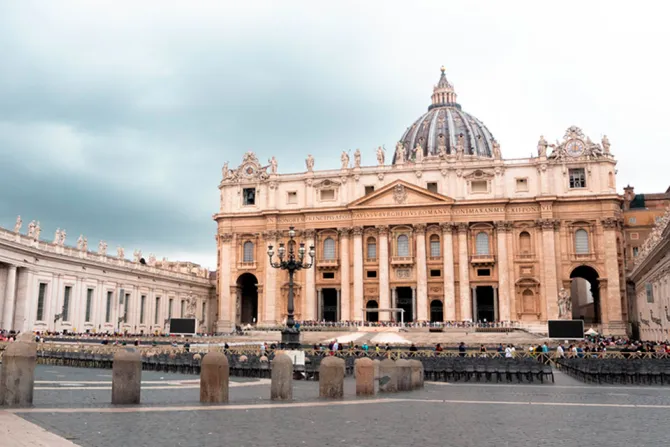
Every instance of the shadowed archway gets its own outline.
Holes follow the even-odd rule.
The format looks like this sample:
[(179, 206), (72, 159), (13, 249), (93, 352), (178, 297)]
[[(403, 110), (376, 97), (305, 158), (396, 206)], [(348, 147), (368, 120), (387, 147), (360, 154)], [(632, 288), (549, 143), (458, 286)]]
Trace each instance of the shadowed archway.
[(582, 265), (575, 268), (570, 274), (571, 282), (570, 292), (572, 305), (572, 319), (582, 319), (586, 323), (601, 323), (600, 311), (599, 275), (595, 269), (586, 265)]

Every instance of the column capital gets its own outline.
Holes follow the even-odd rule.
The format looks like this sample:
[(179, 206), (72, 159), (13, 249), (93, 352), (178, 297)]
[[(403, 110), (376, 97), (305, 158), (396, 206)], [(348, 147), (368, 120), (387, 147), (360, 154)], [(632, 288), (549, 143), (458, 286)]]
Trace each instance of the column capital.
[(276, 240), (278, 235), (276, 230), (267, 230), (263, 232), (262, 233), (262, 237), (267, 241), (274, 241)]
[(426, 230), (426, 224), (422, 223), (417, 223), (419, 224), (414, 224), (413, 227), (416, 233), (419, 234), (424, 234)]
[(346, 227), (337, 228), (338, 234), (341, 238), (348, 238), (351, 231), (351, 228)]
[(233, 234), (229, 233), (224, 233), (226, 234), (221, 234), (219, 235), (221, 242), (227, 243), (232, 241), (233, 237)]
[(444, 234), (445, 233), (452, 233), (455, 228), (455, 224), (451, 222), (444, 222), (440, 224), (440, 227)]
[(389, 231), (389, 226), (385, 225), (377, 225), (376, 228), (380, 236), (381, 235), (387, 235)]
[(497, 221), (494, 223), (495, 227), (498, 232), (508, 232), (512, 230), (512, 226), (511, 222), (503, 221)]
[(612, 217), (606, 217), (608, 218), (601, 219), (600, 223), (604, 228), (609, 229), (613, 229), (618, 227), (620, 223), (620, 220)]
[(316, 234), (316, 231), (312, 229), (306, 229), (308, 230), (304, 230), (303, 237), (309, 239), (314, 239)]
[(549, 231), (550, 230), (558, 230), (560, 227), (560, 220), (554, 219), (539, 219), (535, 222), (537, 226), (539, 226), (543, 230)]
[(355, 226), (352, 228), (352, 232), (354, 236), (361, 236), (363, 233), (363, 227), (359, 226)]
[(465, 222), (461, 222), (456, 224), (458, 232), (461, 233), (466, 233), (469, 229), (469, 223)]

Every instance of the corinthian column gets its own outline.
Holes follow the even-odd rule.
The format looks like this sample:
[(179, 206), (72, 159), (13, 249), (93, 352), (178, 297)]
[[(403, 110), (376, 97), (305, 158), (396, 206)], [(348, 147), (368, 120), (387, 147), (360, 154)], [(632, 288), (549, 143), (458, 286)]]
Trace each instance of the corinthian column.
[(469, 274), (469, 261), (467, 239), (467, 234), (469, 227), (469, 223), (458, 223), (458, 241), (459, 263), (459, 279), (460, 301), (461, 320), (472, 320), (472, 306), (470, 293)]
[(2, 324), (2, 328), (8, 331), (14, 329), (13, 324), (15, 301), (16, 278), (17, 272), (17, 266), (9, 264), (8, 268), (7, 279), (5, 285), (5, 298)]
[(497, 238), (497, 252), (498, 258), (497, 262), (498, 268), (498, 310), (499, 321), (510, 321), (510, 304), (509, 289), (508, 285), (509, 281), (509, 272), (507, 248), (507, 232), (511, 230), (511, 225), (505, 221), (496, 222)]
[[(612, 218), (606, 218), (601, 221), (604, 231), (605, 267), (607, 278), (607, 288), (605, 292), (607, 297), (606, 302), (606, 312), (607, 322), (604, 317), (602, 321), (608, 323), (622, 323), (623, 318), (622, 311), (622, 303), (620, 287), (617, 242), (616, 234), (619, 226), (619, 222)], [(603, 293), (601, 291), (601, 302)]]
[[(390, 307), (389, 292), (389, 264), (388, 241), (388, 226), (378, 226), (379, 236), (379, 292), (380, 308), (387, 309)], [(390, 317), (389, 312), (380, 312), (379, 317), (381, 321), (388, 321)]]
[(364, 291), (363, 284), (363, 243), (362, 239), (363, 227), (354, 227), (352, 231), (353, 233), (353, 279), (354, 283), (353, 292), (353, 319), (356, 321), (363, 321), (363, 295)]
[(453, 223), (443, 223), (441, 226), (443, 234), (442, 236), (443, 246), (442, 254), (443, 262), (443, 269), (444, 309), (444, 317), (446, 321), (452, 321), (456, 320), (454, 271), (453, 246), (452, 233)]
[[(274, 325), (276, 322), (275, 310), (276, 306), (276, 280), (277, 270), (270, 265), (269, 257), (265, 256), (265, 279), (264, 292), (265, 296), (263, 309), (259, 319), (263, 324)], [(268, 231), (264, 234), (266, 244), (276, 247), (277, 237), (277, 231)]]
[[(219, 236), (220, 266), (218, 278), (219, 284), (219, 294), (218, 298), (219, 314), (219, 319), (217, 323), (217, 332), (229, 332), (233, 329), (233, 324), (231, 312), (231, 303), (236, 297), (230, 295), (230, 291), (232, 271), (231, 253), (232, 249), (232, 234), (223, 234)], [(167, 303), (167, 296), (165, 300)]]
[(340, 270), (341, 287), (340, 306), (340, 320), (350, 320), (350, 271), (349, 246), (349, 235), (350, 229), (346, 228), (339, 229), (340, 241), (340, 259), (341, 263)]
[(417, 249), (416, 247), (417, 270), (417, 303), (416, 301), (417, 311), (414, 318), (418, 321), (428, 321), (428, 315), (427, 278), (426, 255), (426, 247), (425, 236), (426, 224), (417, 224), (415, 226)]
[[(315, 271), (317, 267), (313, 266), (306, 270), (306, 282), (304, 319), (308, 321), (312, 321), (317, 319), (316, 310), (317, 310), (316, 297)], [(307, 230), (304, 232), (305, 244), (308, 251), (310, 247), (315, 245), (314, 240), (315, 234), (315, 230)], [(307, 255), (305, 259), (308, 259)]]
[(560, 227), (560, 221), (551, 219), (542, 219), (537, 222), (541, 229), (542, 234), (543, 254), (541, 261), (544, 274), (544, 294), (546, 302), (546, 306), (544, 320), (558, 319), (558, 308), (557, 295), (558, 291), (556, 267), (555, 242), (555, 237), (554, 232)]

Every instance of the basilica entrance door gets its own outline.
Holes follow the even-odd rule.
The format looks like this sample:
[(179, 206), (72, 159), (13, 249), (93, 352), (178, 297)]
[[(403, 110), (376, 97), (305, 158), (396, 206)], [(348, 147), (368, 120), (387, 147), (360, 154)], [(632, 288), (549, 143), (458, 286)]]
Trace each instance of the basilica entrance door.
[(474, 298), (475, 304), (473, 311), (475, 311), (475, 316), (474, 320), (478, 322), (491, 322), (495, 321), (495, 304), (493, 288), (492, 286), (476, 286), (476, 294)]
[(338, 304), (337, 289), (333, 288), (324, 288), (322, 291), (323, 296), (322, 311), (321, 319), (327, 322), (336, 322), (338, 319)]
[[(414, 321), (412, 289), (411, 287), (397, 287), (396, 290), (397, 296), (396, 307), (400, 308), (404, 310), (404, 321), (405, 323)], [(401, 316), (399, 311), (396, 317), (396, 321), (399, 322), (401, 321)]]

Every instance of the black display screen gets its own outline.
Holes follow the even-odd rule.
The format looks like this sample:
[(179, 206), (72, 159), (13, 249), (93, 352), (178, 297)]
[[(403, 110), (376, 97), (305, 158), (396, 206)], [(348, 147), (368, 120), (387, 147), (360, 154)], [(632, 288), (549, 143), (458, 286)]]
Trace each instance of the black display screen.
[(196, 333), (196, 320), (192, 318), (171, 318), (170, 321), (170, 328), (169, 332), (175, 334), (192, 334)]
[(584, 339), (584, 324), (583, 320), (550, 320), (548, 323), (548, 335), (550, 338), (569, 339)]

